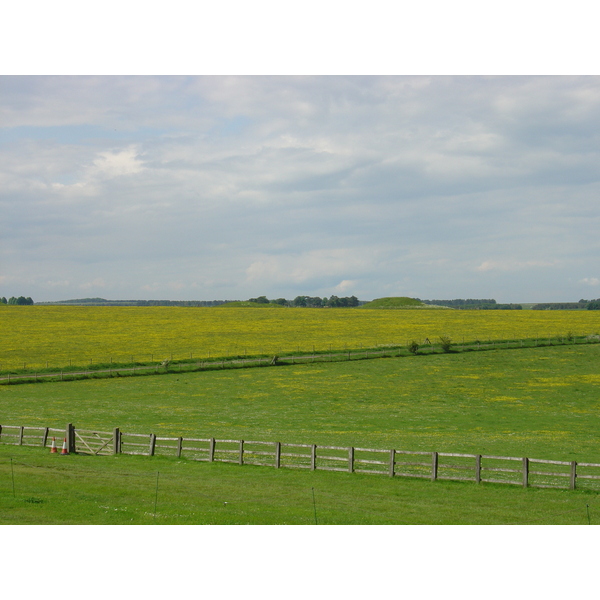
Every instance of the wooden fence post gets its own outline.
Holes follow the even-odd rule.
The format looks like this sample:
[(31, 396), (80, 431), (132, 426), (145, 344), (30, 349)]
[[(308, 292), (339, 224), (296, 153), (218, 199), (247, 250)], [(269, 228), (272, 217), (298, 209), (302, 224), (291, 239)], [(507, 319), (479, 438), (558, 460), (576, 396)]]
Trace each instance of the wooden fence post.
[(577, 462), (572, 460), (571, 464), (570, 481), (570, 489), (572, 490), (576, 489), (576, 479), (577, 475), (576, 472)]
[(216, 442), (215, 438), (211, 438), (209, 442), (209, 461), (212, 462), (214, 461), (215, 449)]
[(114, 428), (113, 435), (113, 454), (115, 455), (120, 454), (121, 450), (120, 430), (117, 426), (117, 428)]
[(438, 473), (438, 461), (439, 461), (437, 452), (432, 452), (432, 471), (431, 480), (434, 481), (437, 479)]
[(311, 470), (316, 470), (316, 452), (317, 446), (313, 444), (311, 448)]
[(349, 447), (348, 450), (348, 471), (351, 473), (355, 472), (354, 471), (354, 447)]
[(276, 441), (275, 446), (275, 468), (280, 468), (281, 460), (281, 443)]
[(244, 445), (244, 441), (242, 440), (240, 440), (239, 445), (239, 459), (238, 461), (240, 465), (243, 465), (243, 461)]
[(394, 477), (395, 473), (395, 449), (391, 449), (390, 451), (389, 466), (389, 475), (390, 477)]
[(150, 434), (150, 439), (148, 452), (149, 456), (154, 456), (155, 452), (156, 442), (156, 435), (154, 434)]
[(67, 448), (69, 453), (75, 453), (76, 451), (75, 432), (75, 428), (73, 424), (68, 424), (66, 428), (66, 432)]
[(182, 453), (183, 439), (183, 437), (179, 437), (178, 439), (177, 452), (177, 458), (180, 458)]
[(23, 445), (24, 430), (24, 426), (20, 426), (19, 431), (19, 438), (18, 445)]
[(476, 458), (475, 473), (475, 477), (476, 483), (480, 483), (481, 481), (481, 455), (477, 455)]
[[(46, 446), (49, 433), (49, 429), (47, 426), (44, 431), (42, 442), (42, 447), (44, 447)], [(0, 429), (1, 431), (1, 426)]]
[(523, 485), (523, 487), (527, 488), (528, 486), (529, 463), (529, 459), (525, 457), (522, 460)]

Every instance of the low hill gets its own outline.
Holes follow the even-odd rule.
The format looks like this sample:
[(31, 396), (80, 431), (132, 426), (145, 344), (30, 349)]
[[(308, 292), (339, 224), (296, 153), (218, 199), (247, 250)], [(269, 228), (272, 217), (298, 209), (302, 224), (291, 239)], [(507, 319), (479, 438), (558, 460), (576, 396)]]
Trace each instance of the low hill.
[(419, 300), (407, 297), (387, 297), (385, 298), (376, 299), (361, 306), (361, 308), (374, 309), (407, 309), (422, 308), (427, 309), (442, 308), (440, 307), (428, 306)]

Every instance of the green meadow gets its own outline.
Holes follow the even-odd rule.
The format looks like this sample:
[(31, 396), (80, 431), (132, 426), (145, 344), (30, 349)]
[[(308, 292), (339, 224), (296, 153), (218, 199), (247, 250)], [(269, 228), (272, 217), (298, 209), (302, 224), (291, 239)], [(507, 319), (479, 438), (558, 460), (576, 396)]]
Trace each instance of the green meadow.
[(70, 422), (81, 428), (107, 431), (119, 426), (125, 432), (192, 437), (210, 437), (398, 449), (493, 454), (562, 460), (600, 461), (597, 433), (600, 429), (600, 372), (600, 344), (425, 355), (346, 362), (322, 363), (104, 379), (0, 386), (0, 424), (63, 427)]
[(524, 524), (560, 524), (583, 525), (600, 523), (600, 503), (596, 494), (580, 491), (523, 488), (503, 485), (419, 480), (371, 475), (285, 469), (217, 463), (205, 463), (159, 457), (121, 456), (96, 457), (76, 455), (63, 456), (19, 446), (0, 446), (0, 525), (20, 524), (193, 525), (315, 525)]
[[(0, 424), (61, 427), (73, 422), (78, 428), (108, 431), (117, 426), (124, 432), (191, 437), (207, 437), (390, 449), (469, 453), (600, 463), (599, 344), (588, 344), (421, 355), (347, 362), (323, 363), (64, 382), (0, 386)], [(50, 455), (47, 450), (0, 445), (1, 498), (0, 522), (159, 523), (318, 523), (593, 523), (597, 494), (589, 492), (514, 488), (503, 485), (414, 480), (361, 474), (298, 471), (265, 467), (212, 464), (158, 457), (95, 457)], [(70, 485), (75, 491), (73, 497), (61, 498)], [(68, 504), (70, 517), (59, 507)]]

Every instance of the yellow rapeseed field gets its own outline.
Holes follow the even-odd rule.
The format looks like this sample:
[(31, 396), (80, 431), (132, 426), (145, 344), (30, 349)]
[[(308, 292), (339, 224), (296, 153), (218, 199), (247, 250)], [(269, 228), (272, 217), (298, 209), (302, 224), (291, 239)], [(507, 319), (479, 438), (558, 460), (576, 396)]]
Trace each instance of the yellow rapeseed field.
[(568, 334), (583, 335), (597, 334), (600, 330), (600, 311), (513, 311), (316, 309), (284, 308), (265, 309), (224, 307), (134, 307), (0, 306), (0, 369), (55, 367), (103, 362), (160, 361), (166, 358), (176, 359), (259, 354), (274, 354), (287, 352), (369, 347), (380, 345), (405, 345), (413, 339), (420, 343), (427, 337), (434, 343), (443, 334), (456, 342), (560, 337)]

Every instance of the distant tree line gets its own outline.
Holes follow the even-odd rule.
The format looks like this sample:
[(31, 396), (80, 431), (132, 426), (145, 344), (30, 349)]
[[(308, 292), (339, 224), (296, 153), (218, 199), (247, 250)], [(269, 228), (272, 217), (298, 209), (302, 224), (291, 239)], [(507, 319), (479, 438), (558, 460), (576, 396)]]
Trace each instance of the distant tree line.
[(297, 296), (294, 300), (288, 300), (284, 298), (269, 300), (266, 296), (262, 296), (255, 298), (250, 298), (248, 302), (254, 302), (260, 304), (278, 304), (283, 306), (296, 307), (321, 308), (356, 307), (360, 305), (361, 303), (356, 296), (346, 297), (338, 297), (333, 295), (328, 298), (324, 297)]
[(580, 299), (579, 302), (546, 303), (535, 304), (532, 308), (534, 310), (586, 310), (584, 309), (593, 310), (600, 310), (600, 299), (590, 300)]
[(216, 306), (230, 302), (229, 300), (195, 301), (150, 300), (109, 300), (101, 298), (83, 298), (52, 302), (44, 302), (39, 304), (81, 305), (90, 306), (184, 306), (197, 307)]
[(33, 305), (34, 303), (31, 297), (19, 296), (21, 297), (12, 297), (7, 300), (4, 296), (0, 298), (0, 304), (17, 305)]
[(513, 309), (521, 311), (522, 307), (520, 304), (498, 304), (495, 299), (464, 299), (442, 300), (422, 300), (418, 299), (422, 302), (429, 305), (433, 305), (444, 306), (457, 309), (466, 309), (471, 310), (475, 309), (480, 310), (509, 310)]
[(493, 299), (464, 299), (442, 300), (423, 300), (416, 298), (425, 304), (434, 305), (438, 305), (456, 308), (468, 307), (470, 308), (474, 305), (497, 305), (496, 301)]
[(588, 303), (587, 308), (589, 310), (600, 310), (600, 299), (595, 299), (597, 300), (593, 300)]
[[(236, 301), (228, 300), (193, 301), (151, 300), (109, 300), (101, 298), (85, 298), (53, 302), (42, 302), (37, 304), (54, 304), (104, 306), (173, 306), (204, 307), (217, 306)], [(333, 295), (328, 298), (324, 297), (298, 296), (292, 300), (281, 298), (269, 300), (266, 296), (250, 298), (248, 302), (255, 302), (259, 304), (276, 304), (291, 307), (325, 308), (356, 307), (366, 303), (355, 296), (343, 297)], [(493, 299), (463, 299), (441, 300), (423, 300), (416, 298), (419, 302), (430, 305), (444, 306), (456, 309), (475, 310), (493, 310), (522, 309), (521, 304), (499, 304)], [(541, 303), (534, 305), (531, 309), (538, 310), (600, 310), (600, 299), (586, 300), (582, 299), (577, 302), (547, 303)], [(0, 298), (0, 304), (17, 305), (34, 305), (31, 297), (12, 297), (7, 300), (4, 296)]]
[(225, 304), (232, 301), (226, 300), (198, 301), (179, 301), (157, 300), (141, 300), (136, 302), (135, 306), (178, 306), (201, 307), (207, 307)]

